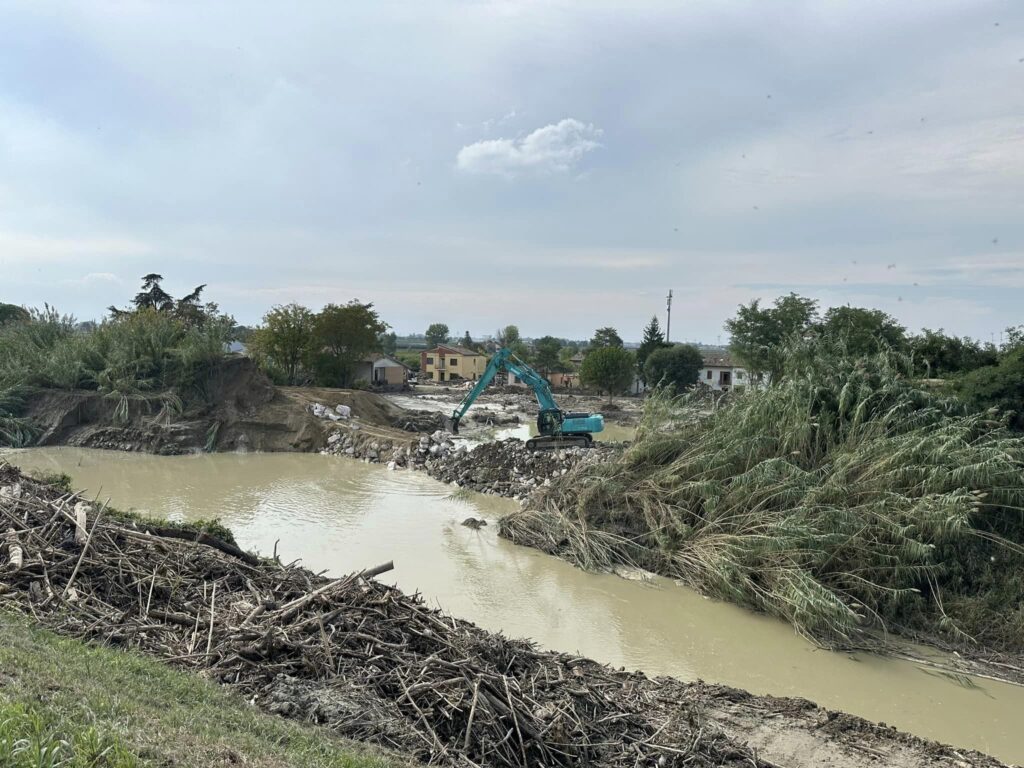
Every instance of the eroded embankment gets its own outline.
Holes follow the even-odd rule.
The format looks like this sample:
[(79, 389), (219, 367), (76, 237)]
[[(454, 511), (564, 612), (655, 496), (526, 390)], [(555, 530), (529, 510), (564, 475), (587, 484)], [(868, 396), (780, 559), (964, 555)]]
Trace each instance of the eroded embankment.
[[(892, 765), (945, 765), (952, 757), (972, 766), (999, 765), (985, 757), (953, 751), (799, 702), (762, 699), (734, 691), (616, 672), (581, 658), (539, 652), (527, 643), (506, 640), (432, 610), (396, 591), (354, 576), (330, 582), (303, 570), (265, 561), (250, 564), (208, 546), (146, 534), (86, 511), (84, 545), (75, 542), (74, 499), (58, 489), (44, 487), (7, 467), (0, 478), (2, 527), (11, 527), (22, 554), (19, 569), (12, 561), (11, 540), (0, 554), (0, 602), (63, 632), (139, 649), (238, 686), (270, 710), (326, 723), (342, 733), (397, 746), (421, 758), (456, 765), (577, 765), (589, 759), (593, 765), (766, 765), (740, 745), (745, 727), (735, 722), (771, 722), (778, 730), (784, 725), (818, 745), (815, 762), (785, 764), (867, 765), (872, 750), (898, 757)], [(714, 720), (725, 722), (729, 712), (738, 739), (722, 737)]]
[(438, 417), (407, 412), (377, 394), (363, 391), (317, 388), (275, 387), (248, 357), (230, 356), (220, 361), (203, 380), (202, 390), (182, 394), (179, 407), (165, 407), (142, 398), (121, 398), (85, 390), (38, 390), (28, 399), (26, 415), (35, 430), (35, 446), (62, 445), (144, 452), (169, 455), (206, 451), (314, 452), (326, 448), (330, 422), (314, 415), (312, 405), (321, 400), (346, 407), (357, 425), (382, 440), (403, 441), (403, 431), (438, 428)]

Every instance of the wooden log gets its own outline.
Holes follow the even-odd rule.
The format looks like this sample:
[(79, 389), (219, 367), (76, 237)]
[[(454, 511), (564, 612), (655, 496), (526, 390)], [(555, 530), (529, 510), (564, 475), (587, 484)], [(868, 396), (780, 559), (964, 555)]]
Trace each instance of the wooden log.
[(390, 571), (394, 569), (394, 565), (393, 561), (387, 561), (387, 562), (360, 572), (359, 576), (366, 579), (369, 579)]
[(24, 552), (17, 538), (16, 532), (13, 528), (9, 528), (6, 535), (9, 562), (15, 571), (22, 569), (23, 564)]
[(89, 506), (85, 501), (76, 502), (74, 509), (76, 521), (76, 525), (74, 538), (76, 543), (83, 547), (88, 538), (87, 523), (87, 514)]
[(204, 532), (183, 530), (176, 528), (139, 523), (138, 530), (151, 535), (156, 536), (194, 542), (208, 546), (239, 559), (250, 565), (259, 565), (259, 558), (252, 554), (243, 550), (236, 546)]
[(211, 653), (215, 619), (215, 603), (217, 588), (217, 582), (214, 582), (211, 598), (210, 607), (210, 622), (207, 647), (206, 652), (208, 656)]
[[(280, 607), (274, 614), (274, 619), (282, 621), (288, 621), (307, 605), (326, 593), (345, 585), (351, 582), (352, 576), (346, 576), (328, 583), (311, 592)], [(392, 560), (361, 572), (355, 576), (368, 579), (391, 570), (395, 567)]]
[(156, 609), (151, 609), (149, 616), (160, 619), (169, 623), (177, 624), (191, 629), (196, 623), (196, 617), (194, 616), (181, 613)]
[(101, 518), (106, 507), (105, 502), (97, 514), (92, 527), (84, 544), (77, 562), (62, 593), (62, 597), (66, 596), (72, 586), (87, 552)]

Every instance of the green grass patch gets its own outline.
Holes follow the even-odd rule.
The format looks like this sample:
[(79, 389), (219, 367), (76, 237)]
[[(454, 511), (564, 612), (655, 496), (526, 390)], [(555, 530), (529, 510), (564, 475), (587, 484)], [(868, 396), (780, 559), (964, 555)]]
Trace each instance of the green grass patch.
[(137, 766), (256, 766), (266, 768), (309, 766), (316, 768), (392, 768), (410, 763), (337, 737), (328, 730), (263, 713), (232, 692), (199, 677), (135, 654), (95, 646), (35, 628), (21, 618), (0, 613), (0, 765), (12, 768), (133, 768)]

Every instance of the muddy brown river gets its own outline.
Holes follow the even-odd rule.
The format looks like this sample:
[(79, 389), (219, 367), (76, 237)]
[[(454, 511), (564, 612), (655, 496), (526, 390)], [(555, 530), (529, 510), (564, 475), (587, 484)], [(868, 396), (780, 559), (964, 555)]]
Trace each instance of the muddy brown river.
[(240, 545), (270, 554), (276, 544), (283, 560), (301, 559), (306, 566), (339, 574), (394, 559), (396, 569), (381, 578), (409, 592), (418, 591), (431, 603), (488, 629), (531, 638), (546, 648), (575, 652), (615, 665), (692, 680), (700, 678), (765, 694), (800, 697), (957, 746), (975, 748), (1009, 762), (1024, 762), (1024, 688), (981, 679), (952, 679), (910, 662), (864, 655), (837, 654), (815, 648), (779, 621), (701, 596), (661, 578), (645, 582), (583, 572), (560, 560), (497, 538), (493, 525), (476, 532), (459, 524), (470, 515), (493, 520), (513, 508), (513, 502), (489, 497), (450, 498), (452, 489), (416, 472), (395, 472), (343, 458), (300, 454), (228, 454), (168, 457), (66, 448), (11, 451), (5, 457), (24, 469), (67, 472), (78, 486), (115, 505), (177, 519), (218, 517), (235, 531)]

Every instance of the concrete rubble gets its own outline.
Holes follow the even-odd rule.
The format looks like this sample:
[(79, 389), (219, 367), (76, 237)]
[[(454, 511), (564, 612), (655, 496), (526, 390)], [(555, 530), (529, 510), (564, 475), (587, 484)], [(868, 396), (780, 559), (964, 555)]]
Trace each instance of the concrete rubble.
[(335, 418), (337, 413), (324, 406), (314, 407), (314, 414), (336, 423), (327, 439), (327, 446), (320, 452), (329, 455), (343, 455), (369, 463), (385, 464), (389, 470), (421, 470), (444, 483), (478, 492), (524, 500), (536, 489), (550, 484), (551, 478), (562, 475), (579, 462), (596, 460), (616, 446), (602, 443), (588, 449), (576, 447), (538, 451), (528, 449), (522, 440), (512, 439), (484, 443), (471, 447), (441, 429), (405, 441), (383, 438), (363, 430), (356, 416), (342, 422)]

